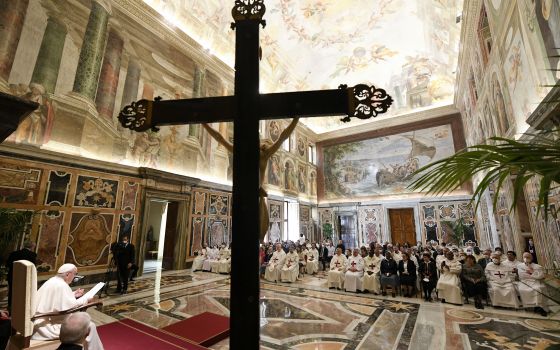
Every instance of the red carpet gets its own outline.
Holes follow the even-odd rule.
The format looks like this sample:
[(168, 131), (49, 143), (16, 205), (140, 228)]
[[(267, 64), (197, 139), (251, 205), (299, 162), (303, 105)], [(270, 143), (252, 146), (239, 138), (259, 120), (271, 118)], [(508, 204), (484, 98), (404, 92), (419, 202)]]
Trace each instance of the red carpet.
[(172, 334), (150, 327), (129, 319), (125, 319), (120, 321), (98, 327), (97, 329), (104, 346), (105, 350), (137, 350), (141, 349), (158, 350), (171, 350), (176, 349), (199, 350), (206, 350), (208, 349), (191, 341), (175, 336)]
[(210, 346), (228, 337), (229, 335), (229, 317), (223, 316), (208, 312), (205, 312), (162, 328), (162, 331), (168, 332), (174, 334), (183, 339), (188, 340), (206, 347)]

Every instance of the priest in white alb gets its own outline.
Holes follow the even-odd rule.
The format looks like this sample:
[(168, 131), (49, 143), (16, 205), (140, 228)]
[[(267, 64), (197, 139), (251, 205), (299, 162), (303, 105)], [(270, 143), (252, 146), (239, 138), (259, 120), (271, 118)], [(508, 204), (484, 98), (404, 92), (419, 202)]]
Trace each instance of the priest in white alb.
[(543, 297), (546, 290), (543, 280), (545, 276), (541, 266), (532, 262), (533, 258), (532, 254), (526, 251), (523, 255), (523, 262), (518, 264), (517, 269), (519, 277), (519, 282), (517, 285), (519, 294), (524, 308), (533, 307), (535, 312), (537, 312), (546, 317), (548, 313), (547, 310), (546, 299)]
[(336, 253), (331, 260), (330, 264), (330, 268), (328, 273), (328, 277), (327, 284), (330, 289), (335, 288), (342, 289), (344, 282), (345, 273), (347, 258), (343, 253), (342, 255), (342, 250), (339, 246), (336, 250)]
[(488, 264), (485, 269), (485, 272), (488, 283), (488, 293), (493, 306), (510, 307), (515, 308), (519, 308), (519, 303), (516, 290), (514, 283), (515, 276), (510, 266), (504, 266), (500, 258), (500, 254), (494, 253), (492, 255), (492, 262)]
[(218, 265), (218, 272), (220, 273), (229, 274), (231, 270), (231, 251), (228, 247), (224, 245), (224, 246), (220, 252), (220, 255)]
[(217, 261), (219, 256), (219, 251), (217, 247), (211, 247), (207, 249), (207, 257), (208, 258), (203, 261), (203, 271), (211, 271), (213, 263)]
[[(75, 265), (71, 264), (64, 264), (59, 268), (56, 276), (52, 277), (43, 284), (37, 292), (36, 303), (37, 301), (36, 313), (47, 313), (68, 310), (88, 303), (94, 300), (93, 298), (88, 300), (84, 298), (80, 298), (84, 293), (84, 289), (80, 289), (73, 291), (69, 286), (77, 275), (77, 269)], [(62, 315), (43, 318), (38, 318), (34, 320), (34, 332), (32, 338), (34, 340), (49, 340), (58, 339), (62, 323), (66, 316)], [(89, 334), (86, 339), (85, 350), (103, 350), (103, 345), (99, 337), (94, 323), (91, 322)]]
[(265, 280), (272, 282), (277, 282), (280, 278), (280, 271), (284, 264), (286, 253), (282, 249), (281, 244), (277, 243), (276, 246), (276, 250), (271, 257), (267, 266), (265, 270)]
[(281, 271), (281, 282), (294, 282), (297, 280), (299, 272), (299, 256), (295, 249), (294, 245), (290, 245), (289, 251), (286, 255), (284, 264)]
[(310, 244), (306, 247), (308, 248), (307, 257), (306, 272), (309, 274), (316, 274), (319, 268), (319, 253), (314, 243), (312, 248)]
[(462, 305), (460, 277), (459, 279), (462, 268), (461, 264), (454, 256), (453, 252), (448, 251), (445, 258), (438, 267), (440, 271), (440, 276), (436, 287), (439, 297), (449, 303)]
[(356, 248), (353, 251), (353, 255), (347, 260), (344, 286), (347, 292), (362, 292), (362, 279), (364, 271), (364, 261), (360, 254), (360, 250)]
[(364, 260), (364, 273), (362, 281), (363, 283), (363, 290), (366, 291), (372, 292), (376, 294), (380, 294), (380, 282), (379, 277), (381, 260), (384, 258), (380, 255), (380, 251), (377, 247), (373, 250), (370, 250), (369, 254)]
[(202, 249), (198, 250), (198, 254), (193, 261), (192, 270), (192, 272), (194, 272), (202, 269), (203, 267), (204, 262), (207, 258), (207, 244), (203, 242)]

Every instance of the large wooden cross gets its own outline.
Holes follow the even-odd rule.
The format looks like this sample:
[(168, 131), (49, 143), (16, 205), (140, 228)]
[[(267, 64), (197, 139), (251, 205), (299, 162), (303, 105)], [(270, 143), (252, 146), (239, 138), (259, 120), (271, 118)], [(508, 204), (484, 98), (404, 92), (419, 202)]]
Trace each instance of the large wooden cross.
[(234, 121), (232, 212), (232, 257), (230, 315), (230, 349), (259, 349), (260, 322), (259, 317), (259, 186), (259, 120), (297, 117), (346, 116), (342, 121), (350, 121), (351, 117), (366, 119), (386, 112), (393, 101), (384, 90), (363, 84), (348, 88), (345, 84), (331, 90), (259, 94), (259, 25), (266, 26), (263, 17), (265, 10), (264, 0), (236, 0), (232, 13), (235, 22), (231, 27), (236, 31), (235, 64), (235, 96), (212, 97), (163, 101), (157, 98), (153, 101), (141, 100), (125, 107), (118, 116), (122, 126), (136, 131), (157, 130), (158, 126)]

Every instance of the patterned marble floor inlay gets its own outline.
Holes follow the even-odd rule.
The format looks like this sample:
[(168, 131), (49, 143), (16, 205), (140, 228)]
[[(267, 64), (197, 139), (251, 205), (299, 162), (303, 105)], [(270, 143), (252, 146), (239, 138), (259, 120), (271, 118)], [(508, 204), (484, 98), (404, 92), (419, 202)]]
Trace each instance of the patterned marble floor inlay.
[[(418, 298), (384, 297), (367, 294), (348, 293), (326, 288), (326, 278), (322, 272), (314, 276), (306, 276), (295, 284), (261, 282), (261, 349), (333, 350), (418, 349), (439, 349), (506, 350), (545, 349), (560, 345), (560, 314), (554, 313), (545, 318), (521, 309), (517, 311), (487, 307), (481, 311), (471, 305), (455, 306), (435, 302), (427, 303)], [(126, 317), (158, 329), (206, 311), (228, 316), (230, 304), (230, 283), (229, 276), (200, 272), (194, 273), (187, 271), (172, 271), (145, 276), (130, 284), (128, 295), (115, 294), (113, 285), (108, 297), (103, 298), (104, 305), (101, 311), (89, 311), (98, 326)], [(211, 346), (212, 350), (225, 350), (229, 348), (229, 338)]]

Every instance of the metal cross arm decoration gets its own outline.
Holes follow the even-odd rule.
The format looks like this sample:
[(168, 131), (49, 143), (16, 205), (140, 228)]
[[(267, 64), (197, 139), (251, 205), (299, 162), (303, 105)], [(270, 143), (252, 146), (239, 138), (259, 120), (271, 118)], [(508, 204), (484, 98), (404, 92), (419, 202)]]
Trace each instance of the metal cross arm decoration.
[[(361, 119), (367, 119), (386, 112), (392, 103), (392, 98), (384, 90), (363, 84), (349, 88), (345, 85), (341, 85), (338, 89), (264, 94), (260, 94), (258, 109), (260, 113), (259, 119), (279, 119), (293, 116), (304, 117), (318, 117), (342, 115), (347, 115), (341, 121), (348, 122), (354, 117)], [(222, 122), (234, 121), (236, 100), (235, 96), (224, 96), (222, 97), (212, 97), (163, 101), (158, 99), (152, 101), (143, 99), (126, 106), (120, 113), (118, 118), (123, 127), (141, 132), (159, 126)]]
[(235, 22), (232, 26), (236, 33), (235, 54), (235, 95), (231, 96), (162, 101), (158, 98), (154, 101), (141, 100), (125, 107), (119, 115), (119, 120), (124, 127), (137, 131), (157, 130), (157, 126), (234, 121), (232, 208), (232, 240), (230, 318), (230, 349), (259, 349), (260, 326), (259, 291), (259, 221), (260, 185), (259, 171), (260, 157), (259, 120), (301, 117), (300, 118), (345, 115), (342, 121), (347, 122), (353, 117), (367, 119), (386, 112), (392, 103), (392, 98), (382, 89), (362, 84), (349, 88), (344, 85), (332, 90), (259, 94), (259, 63), (260, 59), (259, 26), (264, 25), (263, 16), (265, 12), (264, 0), (236, 0), (232, 12)]

